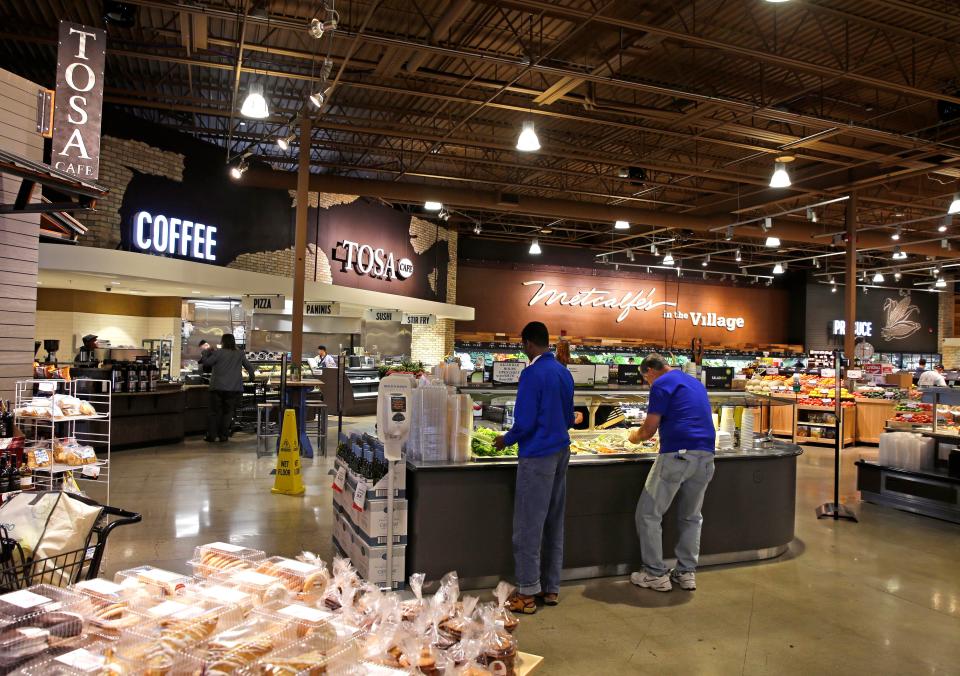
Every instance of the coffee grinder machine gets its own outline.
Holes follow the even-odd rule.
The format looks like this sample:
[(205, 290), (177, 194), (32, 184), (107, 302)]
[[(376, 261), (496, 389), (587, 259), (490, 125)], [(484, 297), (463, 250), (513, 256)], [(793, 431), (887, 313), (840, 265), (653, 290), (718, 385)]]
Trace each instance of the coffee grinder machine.
[(45, 359), (45, 363), (51, 364), (57, 364), (57, 352), (59, 349), (59, 340), (55, 339), (43, 339), (43, 346), (47, 353)]

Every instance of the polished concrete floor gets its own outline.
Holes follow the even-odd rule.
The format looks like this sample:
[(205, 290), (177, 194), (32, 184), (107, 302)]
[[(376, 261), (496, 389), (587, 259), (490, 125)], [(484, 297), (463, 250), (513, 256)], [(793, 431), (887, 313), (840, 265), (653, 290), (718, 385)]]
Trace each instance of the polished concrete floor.
[[(699, 591), (664, 594), (634, 588), (624, 577), (565, 584), (560, 605), (523, 619), (518, 635), (522, 650), (547, 657), (540, 673), (562, 675), (653, 673), (657, 674), (960, 674), (960, 526), (857, 502), (852, 462), (859, 456), (875, 456), (876, 448), (845, 449), (842, 500), (856, 507), (860, 523), (816, 521), (814, 510), (832, 491), (832, 449), (808, 447), (798, 466), (796, 539), (787, 555), (770, 562), (705, 569), (698, 574)], [(329, 560), (331, 552), (331, 459), (305, 460), (306, 497), (290, 497), (270, 494), (272, 460), (255, 458), (252, 439), (240, 436), (225, 446), (189, 441), (181, 445), (115, 453), (110, 502), (143, 513), (143, 523), (117, 530), (112, 536), (104, 573), (146, 562), (189, 573), (186, 563), (196, 545), (221, 539), (291, 556), (306, 548)], [(361, 429), (367, 420), (350, 422), (350, 428)]]

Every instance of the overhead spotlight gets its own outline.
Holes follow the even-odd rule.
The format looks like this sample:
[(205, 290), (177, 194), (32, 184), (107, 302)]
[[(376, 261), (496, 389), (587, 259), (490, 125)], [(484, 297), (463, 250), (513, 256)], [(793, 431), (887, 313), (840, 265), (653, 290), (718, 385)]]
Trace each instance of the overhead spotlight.
[(428, 201), (430, 200), (424, 202), (424, 209), (428, 211), (440, 211), (443, 207), (443, 203), (436, 201)]
[(778, 248), (781, 244), (780, 239), (775, 236), (768, 236), (765, 242), (765, 246), (769, 248)]
[(279, 148), (284, 151), (288, 150), (291, 142), (295, 141), (296, 135), (292, 133), (287, 136), (278, 138), (276, 142)]
[(532, 121), (523, 121), (522, 130), (517, 140), (516, 149), (523, 152), (531, 152), (538, 151), (541, 147), (539, 140), (535, 131), (534, 124)]
[(538, 241), (535, 237), (530, 244), (529, 253), (533, 255), (540, 255), (542, 252)]
[(907, 254), (903, 251), (899, 245), (894, 247), (892, 258), (895, 260), (902, 260), (907, 258)]
[(882, 283), (886, 280), (880, 271), (877, 271), (873, 277), (872, 279), (873, 283), (878, 283), (876, 284)]
[(741, 250), (738, 247), (735, 252), (735, 261), (737, 262), (741, 262), (742, 260)]
[(832, 287), (831, 285), (831, 293), (836, 293), (837, 288), (834, 284)]
[(443, 221), (448, 221), (450, 216), (449, 212), (445, 209), (441, 209), (438, 213), (438, 218)]
[(814, 258), (813, 260), (814, 268), (819, 269), (821, 266), (820, 260), (818, 258)]
[(646, 273), (649, 274), (651, 273), (651, 269), (648, 265), (646, 268)]
[(328, 11), (328, 17), (324, 22), (317, 18), (312, 19), (308, 27), (308, 34), (315, 39), (320, 39), (326, 33), (332, 32), (336, 30), (338, 26), (339, 14), (334, 10)]
[(831, 276), (830, 278), (829, 276), (829, 282), (831, 285), (835, 285), (836, 283), (836, 282), (835, 278)]
[(902, 273), (898, 270), (894, 272), (894, 278), (896, 281), (900, 281), (902, 277)]
[(948, 214), (955, 214), (960, 213), (960, 193), (955, 194), (951, 203), (948, 209)]
[(252, 83), (249, 88), (247, 95), (241, 107), (240, 113), (248, 118), (257, 119), (264, 119), (269, 117), (269, 108), (263, 93), (263, 87), (261, 83)]
[(705, 281), (708, 277), (708, 275), (707, 271), (703, 271), (702, 276), (702, 277)]
[(617, 263), (614, 264), (615, 271), (619, 271), (619, 264)]
[(902, 230), (900, 226), (897, 226), (896, 230), (891, 235), (891, 239), (895, 241), (897, 241), (900, 239)]
[(944, 249), (950, 249), (950, 244), (948, 240), (949, 239), (944, 238), (942, 239), (941, 240), (941, 247)]
[(940, 272), (940, 270), (938, 266), (936, 266), (931, 269), (931, 274), (934, 278), (935, 277), (939, 276)]
[(635, 257), (634, 253), (632, 249), (628, 249), (626, 252), (627, 259), (631, 262), (635, 262)]
[(328, 98), (333, 87), (328, 87), (324, 89), (311, 94), (309, 99), (312, 104), (318, 108), (322, 108), (322, 107)]
[(769, 184), (771, 188), (785, 188), (791, 186), (791, 181), (786, 166), (788, 161), (792, 161), (792, 157), (788, 160), (784, 157), (780, 157), (775, 163), (773, 173)]
[(769, 231), (772, 227), (772, 217), (765, 217), (763, 220), (761, 227), (762, 227), (763, 231)]
[(818, 218), (816, 213), (813, 208), (806, 208), (806, 216), (809, 221), (813, 223), (818, 223)]
[(947, 231), (948, 227), (946, 223), (941, 223), (938, 227), (938, 232), (943, 233)]
[(248, 165), (245, 159), (241, 159), (240, 162), (230, 168), (230, 177), (238, 181), (248, 169)]
[(733, 238), (733, 225), (728, 225), (726, 231), (725, 236), (725, 240), (730, 242)]
[(476, 223), (473, 229), (473, 233), (476, 235), (480, 235), (482, 232), (482, 228), (480, 223)]
[(708, 254), (705, 259), (701, 262), (702, 267), (708, 267), (710, 261), (710, 257)]
[(935, 287), (940, 288), (944, 288), (948, 285), (947, 284), (946, 280), (942, 277), (938, 277), (937, 281), (935, 283)]
[(626, 221), (621, 220), (617, 220), (614, 225), (614, 228), (618, 230), (626, 230), (630, 228), (630, 223)]
[(864, 295), (867, 295), (869, 292), (869, 287), (865, 286), (864, 285), (863, 290)]
[(772, 271), (775, 275), (783, 274), (784, 272), (784, 268), (782, 264), (780, 263), (776, 263)]
[(663, 265), (670, 266), (674, 265), (675, 262), (671, 252), (668, 251), (665, 255), (662, 261)]
[(651, 243), (650, 248), (650, 253), (654, 256), (658, 256), (658, 249), (656, 245)]

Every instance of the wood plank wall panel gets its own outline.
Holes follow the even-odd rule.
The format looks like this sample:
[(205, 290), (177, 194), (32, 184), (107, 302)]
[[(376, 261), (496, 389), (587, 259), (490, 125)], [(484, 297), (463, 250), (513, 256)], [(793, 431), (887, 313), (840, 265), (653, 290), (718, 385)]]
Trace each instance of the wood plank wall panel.
[[(34, 328), (35, 320), (39, 224), (39, 214), (0, 214), (0, 397), (12, 400), (16, 380), (30, 377), (32, 373)], [(35, 118), (37, 85), (4, 70), (0, 70), (0, 148), (35, 161), (42, 161), (43, 140), (36, 130)], [(8, 175), (0, 175), (0, 203), (13, 203), (20, 186), (20, 180)]]

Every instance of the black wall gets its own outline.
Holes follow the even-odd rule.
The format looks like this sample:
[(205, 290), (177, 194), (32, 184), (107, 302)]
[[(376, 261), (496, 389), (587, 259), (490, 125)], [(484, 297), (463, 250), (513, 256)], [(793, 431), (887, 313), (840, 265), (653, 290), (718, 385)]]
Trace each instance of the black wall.
[[(870, 289), (868, 293), (857, 292), (857, 321), (868, 321), (873, 323), (872, 336), (865, 338), (878, 352), (899, 352), (938, 353), (939, 349), (937, 341), (938, 317), (938, 294), (922, 290)], [(811, 350), (834, 349), (843, 345), (843, 336), (832, 336), (832, 324), (834, 319), (844, 319), (843, 288), (832, 294), (828, 284), (809, 283), (806, 292), (806, 349)], [(902, 321), (897, 325), (894, 320), (899, 306), (902, 311)]]

